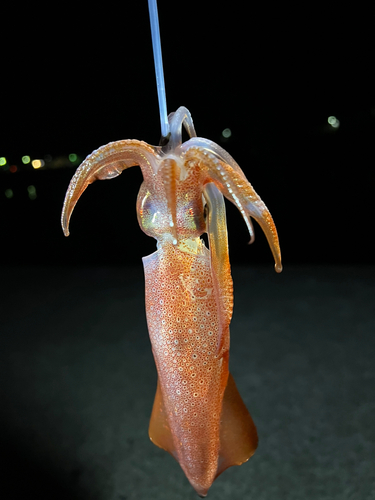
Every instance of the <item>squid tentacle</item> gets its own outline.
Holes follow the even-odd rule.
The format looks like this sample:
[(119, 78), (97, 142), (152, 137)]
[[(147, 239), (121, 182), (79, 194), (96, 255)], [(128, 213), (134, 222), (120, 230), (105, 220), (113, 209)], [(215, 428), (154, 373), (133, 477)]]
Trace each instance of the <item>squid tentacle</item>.
[(185, 142), (182, 146), (183, 151), (187, 151), (192, 146), (200, 147), (214, 154), (220, 159), (228, 164), (246, 179), (246, 177), (244, 173), (238, 164), (230, 154), (220, 146), (216, 143), (208, 139), (200, 137), (192, 137), (191, 139)]
[[(208, 204), (207, 227), (211, 259), (212, 276), (216, 296), (218, 299), (218, 313), (220, 318), (218, 339), (217, 343), (216, 354), (219, 354), (224, 345), (224, 335), (225, 331), (229, 326), (232, 316), (233, 308), (233, 282), (231, 277), (228, 246), (228, 237), (227, 233), (225, 205), (222, 193), (217, 188), (214, 183), (207, 183), (204, 189), (204, 197)], [(229, 345), (225, 347), (229, 348)]]
[[(199, 137), (195, 137), (187, 141), (180, 147), (181, 155), (185, 155), (190, 148), (198, 148), (205, 152), (203, 154), (212, 154), (214, 159), (219, 160), (230, 165), (237, 174), (241, 176), (244, 181), (248, 182), (246, 177), (239, 165), (230, 154), (213, 141)], [(253, 243), (255, 239), (255, 235), (253, 225), (251, 219), (242, 210), (244, 208), (239, 206), (237, 205), (243, 216), (249, 232), (250, 238), (249, 244)]]
[(227, 199), (236, 205), (240, 211), (246, 223), (251, 234), (249, 227), (250, 216), (254, 218), (261, 227), (267, 239), (275, 261), (275, 269), (278, 273), (282, 271), (281, 256), (277, 231), (272, 216), (264, 203), (248, 181), (228, 164), (218, 159), (213, 154), (198, 147), (192, 146), (185, 152), (186, 160), (192, 160), (199, 161), (201, 170), (206, 174), (206, 182), (213, 182), (224, 195)]
[(167, 158), (160, 165), (158, 173), (161, 177), (163, 181), (167, 202), (169, 212), (171, 217), (170, 224), (173, 236), (173, 243), (177, 244), (178, 240), (177, 227), (177, 215), (176, 211), (177, 203), (177, 193), (176, 195), (177, 187), (177, 179), (179, 178), (180, 170), (178, 165), (174, 159)]
[(139, 165), (144, 168), (150, 168), (154, 171), (156, 170), (155, 161), (155, 155), (160, 152), (160, 148), (153, 147), (142, 141), (136, 140), (122, 140), (120, 141), (112, 142), (96, 150), (88, 156), (79, 167), (71, 180), (65, 196), (61, 219), (61, 223), (65, 236), (69, 236), (69, 224), (72, 212), (78, 200), (88, 186), (96, 180), (102, 180), (111, 179), (121, 174), (123, 170), (132, 166)]
[(177, 111), (169, 114), (168, 119), (170, 127), (170, 134), (171, 132), (170, 140), (165, 149), (165, 152), (173, 151), (182, 144), (182, 125), (183, 125), (190, 138), (196, 137), (196, 133), (191, 115), (188, 109), (184, 106), (180, 106)]

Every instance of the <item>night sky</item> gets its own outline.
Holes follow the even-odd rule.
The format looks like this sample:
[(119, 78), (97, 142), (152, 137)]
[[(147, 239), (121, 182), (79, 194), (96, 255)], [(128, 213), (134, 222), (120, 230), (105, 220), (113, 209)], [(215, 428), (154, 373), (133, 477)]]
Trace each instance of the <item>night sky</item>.
[[(219, 8), (216, 2), (176, 2), (173, 7), (160, 1), (159, 10), (168, 111), (175, 111), (181, 104), (190, 109), (198, 135), (219, 143), (235, 158), (272, 213), (279, 232), (284, 264), (305, 263), (358, 264), (372, 262), (371, 238), (368, 234), (372, 220), (375, 179), (373, 161), (375, 118), (373, 33), (366, 28), (370, 13), (325, 7), (322, 11), (305, 5), (297, 11), (282, 7), (252, 6), (247, 14), (241, 2), (232, 1)], [(147, 4), (143, 1), (115, 7), (92, 7), (83, 15), (73, 10), (16, 12), (8, 18), (3, 33), (2, 109), (0, 144), (0, 156), (19, 169), (14, 174), (5, 169), (0, 174), (1, 231), (7, 252), (6, 263), (49, 262), (65, 264), (80, 262), (133, 263), (154, 250), (156, 244), (139, 230), (135, 212), (135, 200), (142, 178), (138, 168), (131, 169), (110, 183), (94, 183), (85, 193), (74, 212), (69, 240), (63, 237), (60, 227), (60, 213), (66, 189), (79, 161), (99, 146), (115, 140), (135, 138), (157, 145), (161, 136)], [(229, 239), (232, 263), (272, 263), (272, 257), (260, 228), (256, 225), (256, 242), (249, 249), (245, 225), (236, 209), (228, 204)], [(78, 161), (70, 168), (46, 168), (36, 171), (25, 167), (20, 160), (24, 154), (34, 158), (66, 158), (71, 153), (78, 154)], [(326, 120), (334, 115), (341, 123), (334, 129)], [(222, 130), (231, 128), (232, 136), (223, 143)], [(36, 197), (30, 199), (28, 188), (35, 185)], [(7, 189), (12, 189), (12, 199), (3, 195)]]

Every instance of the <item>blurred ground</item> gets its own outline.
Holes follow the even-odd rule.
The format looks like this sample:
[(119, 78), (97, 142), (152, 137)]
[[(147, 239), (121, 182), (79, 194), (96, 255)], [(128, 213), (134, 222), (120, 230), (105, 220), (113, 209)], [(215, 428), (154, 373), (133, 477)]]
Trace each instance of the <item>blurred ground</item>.
[[(1, 270), (5, 293), (1, 303), (1, 347), (0, 351), (1, 391), (1, 457), (3, 462), (0, 495), (2, 499), (76, 500), (193, 499), (197, 498), (178, 465), (169, 455), (151, 444), (147, 431), (156, 383), (156, 374), (148, 338), (144, 309), (143, 270), (139, 267), (85, 268), (17, 267)], [(375, 452), (374, 398), (375, 310), (375, 267), (288, 267), (278, 276), (269, 268), (234, 267), (235, 306), (231, 332), (231, 371), (257, 426), (260, 440), (258, 452), (247, 464), (229, 469), (214, 484), (209, 493), (211, 499), (302, 499), (338, 500), (375, 498), (374, 456)]]

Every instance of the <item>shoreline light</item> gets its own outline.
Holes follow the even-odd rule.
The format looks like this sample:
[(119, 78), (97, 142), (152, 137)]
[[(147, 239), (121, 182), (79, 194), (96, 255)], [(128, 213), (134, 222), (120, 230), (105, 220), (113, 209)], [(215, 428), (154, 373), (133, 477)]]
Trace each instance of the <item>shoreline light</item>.
[(330, 125), (334, 128), (339, 128), (340, 124), (340, 121), (334, 116), (329, 116), (327, 120)]
[(45, 164), (44, 160), (36, 159), (31, 162), (34, 169), (37, 169), (43, 167)]

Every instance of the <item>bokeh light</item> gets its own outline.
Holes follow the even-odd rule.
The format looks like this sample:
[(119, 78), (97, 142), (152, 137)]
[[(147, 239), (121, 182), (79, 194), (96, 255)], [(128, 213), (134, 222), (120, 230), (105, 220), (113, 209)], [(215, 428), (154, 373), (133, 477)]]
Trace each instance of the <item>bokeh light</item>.
[(340, 121), (334, 116), (329, 116), (327, 122), (334, 128), (339, 128), (340, 124)]
[(30, 156), (24, 155), (26, 156), (22, 156), (22, 161), (25, 165), (26, 164), (30, 163), (31, 159), (30, 160)]
[(34, 185), (31, 185), (27, 187), (28, 194), (30, 199), (33, 200), (35, 200), (37, 196), (36, 191), (36, 189)]
[(32, 163), (33, 168), (36, 169), (43, 167), (45, 164), (44, 160), (36, 159), (37, 160), (33, 160)]

